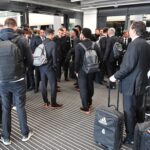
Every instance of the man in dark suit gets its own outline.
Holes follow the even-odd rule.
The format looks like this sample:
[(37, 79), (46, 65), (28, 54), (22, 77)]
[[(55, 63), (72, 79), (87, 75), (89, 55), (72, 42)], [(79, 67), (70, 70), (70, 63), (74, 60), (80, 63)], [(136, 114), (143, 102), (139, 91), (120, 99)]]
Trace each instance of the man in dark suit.
[(124, 32), (123, 30), (123, 35), (121, 39), (121, 41), (124, 52), (126, 52), (128, 46), (131, 41), (131, 38), (129, 37), (129, 33), (126, 29)]
[(57, 81), (60, 82), (61, 80), (62, 71), (61, 68), (62, 70), (63, 60), (63, 46), (64, 48), (63, 43), (63, 32), (64, 32), (62, 28), (61, 28), (57, 30), (59, 31), (58, 32), (57, 36), (54, 37), (54, 42), (56, 43), (56, 47), (57, 59)]
[(103, 62), (104, 55), (106, 50), (107, 43), (108, 33), (108, 28), (107, 27), (103, 28), (103, 33), (102, 34), (99, 38), (98, 43), (100, 51), (100, 71), (101, 69), (100, 74), (98, 77), (99, 77), (100, 84), (104, 84), (105, 80), (104, 82), (104, 76), (106, 72), (106, 66), (105, 62)]
[(133, 144), (134, 132), (135, 125), (137, 122), (140, 123), (144, 121), (144, 115), (143, 99), (143, 95), (145, 91), (145, 87), (149, 84), (148, 83), (147, 73), (150, 67), (150, 47), (146, 40), (142, 38), (143, 33), (146, 31), (146, 27), (144, 23), (141, 21), (137, 21), (139, 22), (133, 22), (133, 23), (130, 28), (129, 34), (132, 39), (132, 41), (129, 45), (126, 53), (125, 54), (119, 71), (117, 71), (114, 75), (110, 77), (110, 81), (115, 82), (116, 80), (120, 80), (120, 91), (122, 92), (123, 96), (123, 101), (124, 113), (126, 132), (127, 135), (124, 141), (125, 144)]
[[(108, 29), (108, 33), (107, 44), (106, 49), (103, 59), (103, 61), (106, 65), (108, 76), (108, 77), (112, 76), (115, 72), (116, 66), (116, 60), (114, 59), (113, 48), (114, 45), (117, 40), (117, 37), (115, 35), (115, 30), (114, 28), (110, 28)], [(112, 83), (110, 83), (110, 88), (113, 89), (117, 88), (116, 87), (115, 83), (110, 82)]]
[[(33, 54), (35, 50), (45, 39), (45, 31), (41, 29), (40, 32), (39, 36), (35, 36), (32, 38), (31, 39), (30, 46), (32, 50), (32, 52)], [(39, 89), (39, 84), (41, 79), (40, 78), (40, 74), (39, 67), (35, 67), (35, 88), (34, 92), (37, 93)], [(34, 87), (30, 87), (30, 89), (28, 90), (30, 90)], [(32, 71), (31, 69), (30, 71)]]
[(49, 28), (46, 31), (47, 37), (43, 42), (47, 55), (48, 63), (43, 65), (39, 67), (41, 75), (42, 86), (41, 87), (42, 95), (44, 103), (44, 108), (48, 108), (50, 104), (49, 100), (48, 102), (47, 87), (47, 79), (48, 79), (51, 89), (50, 94), (51, 92), (51, 107), (55, 108), (62, 107), (62, 104), (60, 104), (56, 103), (57, 91), (57, 75), (56, 77), (57, 71), (56, 73), (57, 68), (57, 64), (56, 49), (56, 45), (54, 41), (53, 42), (54, 34), (54, 30)]
[(62, 36), (63, 42), (63, 57), (62, 55), (63, 59), (62, 61), (63, 63), (63, 68), (65, 81), (69, 81), (68, 76), (69, 63), (65, 62), (65, 61), (67, 54), (69, 51), (71, 47), (70, 35), (69, 37), (68, 32), (68, 31), (65, 27), (61, 28), (63, 29), (63, 38)]

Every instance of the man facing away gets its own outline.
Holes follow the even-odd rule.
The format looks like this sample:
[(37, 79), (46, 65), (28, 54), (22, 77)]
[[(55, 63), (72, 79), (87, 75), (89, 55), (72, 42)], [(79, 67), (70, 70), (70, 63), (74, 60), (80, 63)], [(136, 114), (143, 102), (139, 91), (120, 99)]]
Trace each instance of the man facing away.
[[(91, 48), (96, 51), (98, 56), (99, 56), (99, 50), (98, 46), (91, 41), (90, 39), (92, 35), (91, 30), (89, 28), (85, 28), (82, 30), (81, 37), (82, 42), (77, 45), (75, 49), (75, 69), (76, 75), (78, 78), (78, 82), (80, 90), (80, 95), (82, 103), (82, 107), (79, 109), (83, 112), (88, 115), (89, 113), (90, 115), (90, 108), (92, 104), (92, 99), (94, 92), (94, 82), (93, 84), (94, 77), (94, 73), (92, 73), (86, 74), (82, 68), (83, 64), (84, 57), (85, 51), (85, 50), (80, 44), (82, 43), (87, 49)], [(94, 44), (94, 46), (92, 45)]]
[[(1, 77), (0, 84), (0, 94), (2, 98), (2, 111), (3, 109), (2, 118), (2, 130), (1, 141), (6, 145), (10, 145), (11, 143), (10, 137), (11, 133), (11, 111), (12, 97), (9, 95), (13, 94), (16, 103), (18, 119), (19, 119), (20, 128), (22, 136), (22, 141), (28, 141), (33, 134), (33, 133), (29, 128), (27, 125), (27, 119), (25, 107), (26, 94), (25, 75), (25, 67), (31, 65), (32, 65), (32, 55), (29, 47), (28, 42), (23, 36), (18, 36), (16, 32), (14, 31), (17, 29), (17, 25), (16, 21), (12, 18), (8, 18), (7, 20), (6, 18), (4, 25), (4, 29), (1, 30), (0, 40), (3, 41), (8, 41), (8, 42), (13, 40), (16, 39), (16, 41), (14, 42), (19, 51), (16, 52), (20, 53), (15, 55), (17, 55), (21, 54), (21, 58), (17, 58), (21, 60), (17, 63), (19, 64), (12, 64), (10, 63), (13, 56), (12, 55), (8, 55), (6, 56), (11, 58), (10, 59), (8, 58), (6, 62), (3, 58), (5, 56), (1, 55), (7, 52), (5, 51), (8, 51), (8, 47), (7, 44), (4, 48), (4, 52), (2, 48), (0, 51), (1, 62), (0, 65), (0, 79)], [(11, 70), (14, 65), (16, 67), (20, 69), (16, 69), (13, 73)], [(9, 79), (10, 80), (3, 80), (4, 78), (6, 79), (8, 75)], [(9, 73), (11, 72), (12, 74)]]
[(141, 37), (145, 33), (146, 29), (146, 28), (145, 24), (141, 21), (136, 21), (138, 22), (133, 22), (130, 28), (129, 33), (132, 40), (132, 41), (129, 45), (125, 54), (119, 71), (117, 71), (114, 75), (110, 77), (110, 81), (115, 82), (116, 80), (120, 80), (120, 90), (123, 95), (123, 101), (124, 115), (126, 131), (126, 137), (124, 140), (124, 144), (133, 144), (134, 142), (134, 132), (135, 124), (143, 122), (145, 116), (143, 104), (143, 95), (145, 91), (145, 87), (149, 84), (148, 83), (147, 73), (150, 67), (150, 47), (146, 40)]

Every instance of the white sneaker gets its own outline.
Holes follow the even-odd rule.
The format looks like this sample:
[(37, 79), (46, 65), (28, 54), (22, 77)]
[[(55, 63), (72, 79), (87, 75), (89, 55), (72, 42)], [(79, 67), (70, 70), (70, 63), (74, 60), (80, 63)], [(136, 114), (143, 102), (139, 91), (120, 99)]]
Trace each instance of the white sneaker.
[(5, 146), (6, 144), (6, 146), (11, 144), (11, 140), (9, 139), (4, 139), (2, 136), (0, 140)]
[(23, 136), (22, 139), (23, 142), (25, 142), (29, 140), (33, 134), (33, 131), (30, 130), (27, 136)]

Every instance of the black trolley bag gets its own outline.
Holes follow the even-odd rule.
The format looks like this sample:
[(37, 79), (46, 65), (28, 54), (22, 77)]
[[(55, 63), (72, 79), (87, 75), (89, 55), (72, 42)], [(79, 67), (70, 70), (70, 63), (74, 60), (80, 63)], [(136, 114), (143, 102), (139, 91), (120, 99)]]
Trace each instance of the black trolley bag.
[[(124, 120), (123, 113), (122, 113), (118, 111), (119, 105), (119, 91), (118, 89), (117, 96), (117, 107), (113, 105), (112, 105), (110, 105), (110, 85), (109, 83), (108, 102), (108, 107), (102, 106), (98, 107), (96, 110), (94, 126), (94, 138), (97, 145), (106, 149), (111, 150), (119, 150), (121, 146), (122, 142), (123, 134), (123, 126)], [(113, 106), (115, 107), (113, 108), (112, 106)]]
[(150, 115), (149, 106), (150, 96), (149, 89), (150, 91), (150, 86), (147, 86), (146, 88), (146, 92), (144, 96), (144, 100), (145, 114), (145, 119), (144, 123), (137, 123), (135, 127), (134, 136), (134, 150), (150, 150), (150, 133), (147, 131), (150, 130), (150, 119), (149, 121)]

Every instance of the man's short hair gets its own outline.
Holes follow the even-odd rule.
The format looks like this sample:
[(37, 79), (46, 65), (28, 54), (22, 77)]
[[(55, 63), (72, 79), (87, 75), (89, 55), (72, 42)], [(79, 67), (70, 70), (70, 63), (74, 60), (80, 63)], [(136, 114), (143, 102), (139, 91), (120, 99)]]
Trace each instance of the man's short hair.
[(131, 28), (134, 29), (135, 29), (137, 35), (139, 36), (143, 36), (145, 34), (146, 30), (146, 26), (144, 22), (142, 21), (136, 21), (132, 23)]
[(7, 18), (4, 23), (4, 26), (11, 27), (16, 27), (17, 25), (17, 23), (15, 19), (13, 18)]
[(50, 28), (48, 28), (47, 30), (46, 28), (46, 33), (47, 35), (54, 34), (54, 30)]
[(63, 28), (59, 28), (58, 31), (62, 31), (63, 32), (64, 31)]
[(78, 35), (79, 37), (79, 33), (77, 29), (73, 28), (72, 31), (74, 31), (77, 37)]
[(107, 33), (108, 31), (108, 27), (104, 27), (103, 29), (103, 33)]
[(89, 38), (90, 39), (92, 35), (92, 33), (90, 29), (88, 28), (83, 28), (82, 33), (83, 34), (85, 38)]
[(79, 30), (80, 33), (82, 29), (83, 28), (79, 25), (75, 25), (74, 28), (78, 28)]

